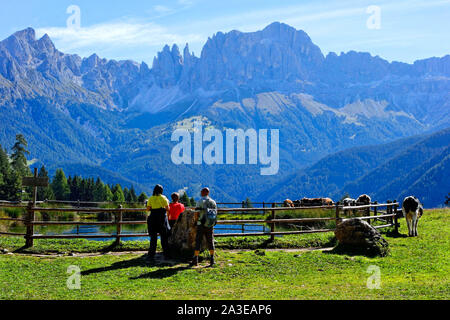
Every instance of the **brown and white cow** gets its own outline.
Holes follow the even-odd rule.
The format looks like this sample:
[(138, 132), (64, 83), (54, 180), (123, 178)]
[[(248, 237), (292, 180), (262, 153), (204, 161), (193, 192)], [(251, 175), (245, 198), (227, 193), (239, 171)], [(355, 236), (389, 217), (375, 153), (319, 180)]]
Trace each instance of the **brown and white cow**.
[(330, 198), (323, 198), (322, 201), (323, 205), (332, 206), (334, 205), (334, 201)]
[(328, 198), (303, 198), (300, 203), (301, 203), (302, 206), (316, 206), (333, 205), (334, 203), (332, 199)]
[(294, 207), (294, 202), (292, 200), (288, 199), (285, 199), (283, 203), (284, 207)]
[(363, 194), (358, 197), (356, 201), (356, 205), (367, 205), (371, 204), (371, 197), (366, 194)]
[(404, 199), (402, 206), (402, 211), (405, 218), (407, 222), (408, 229), (408, 233), (410, 237), (418, 236), (417, 227), (419, 218), (423, 215), (423, 207), (419, 200), (416, 197), (410, 196)]

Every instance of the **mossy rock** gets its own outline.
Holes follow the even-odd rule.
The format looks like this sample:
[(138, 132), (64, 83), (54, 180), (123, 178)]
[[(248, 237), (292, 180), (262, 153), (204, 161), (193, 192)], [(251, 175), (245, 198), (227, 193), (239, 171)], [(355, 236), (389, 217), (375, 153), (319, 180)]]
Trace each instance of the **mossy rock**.
[(357, 218), (347, 219), (340, 222), (336, 228), (335, 235), (338, 241), (338, 244), (333, 251), (335, 253), (339, 253), (356, 255), (375, 256), (387, 256), (389, 253), (389, 244), (374, 227), (365, 221)]

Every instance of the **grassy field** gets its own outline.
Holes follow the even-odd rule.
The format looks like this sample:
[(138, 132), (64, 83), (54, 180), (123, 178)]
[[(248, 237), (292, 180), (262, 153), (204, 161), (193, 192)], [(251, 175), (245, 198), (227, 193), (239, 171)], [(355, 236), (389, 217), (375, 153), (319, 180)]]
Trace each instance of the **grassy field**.
[[(330, 246), (334, 244), (333, 234), (302, 235), (278, 238), (274, 244), (266, 244), (265, 239), (221, 240), (218, 244), (218, 265), (210, 269), (205, 262), (198, 268), (190, 268), (186, 262), (158, 262), (154, 264), (147, 263), (144, 255), (137, 253), (112, 253), (93, 256), (49, 256), (41, 257), (18, 254), (10, 255), (0, 255), (0, 299), (243, 299), (450, 299), (449, 254), (450, 209), (427, 210), (419, 225), (419, 235), (416, 239), (403, 236), (407, 233), (405, 220), (401, 219), (400, 236), (385, 235), (391, 246), (390, 256), (382, 258), (372, 258), (317, 251), (304, 252), (284, 251), (272, 251), (272, 247), (293, 248)], [(91, 252), (105, 249), (105, 243), (74, 240), (68, 241), (40, 240), (30, 252), (38, 253)], [(69, 276), (67, 270), (73, 264), (81, 269), (81, 290), (68, 290), (66, 283)], [(367, 289), (369, 266), (377, 266), (380, 270), (381, 289)], [(17, 249), (23, 244), (23, 239), (0, 238), (0, 248)], [(145, 250), (148, 243), (133, 243), (123, 244), (117, 251), (130, 250)], [(231, 248), (248, 248), (252, 250), (226, 250)]]

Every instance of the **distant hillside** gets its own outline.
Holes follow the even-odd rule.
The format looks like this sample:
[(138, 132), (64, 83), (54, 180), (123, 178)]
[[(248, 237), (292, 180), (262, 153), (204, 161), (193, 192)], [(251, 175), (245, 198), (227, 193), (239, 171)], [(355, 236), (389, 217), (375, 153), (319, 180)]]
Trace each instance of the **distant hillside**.
[(450, 128), (438, 132), (410, 146), (403, 151), (384, 163), (362, 177), (344, 186), (343, 190), (352, 194), (356, 194), (359, 192), (367, 193), (376, 199), (402, 199), (408, 195), (414, 195), (421, 198), (425, 205), (432, 207), (442, 205), (450, 189), (450, 173), (448, 163), (448, 158), (450, 154)]
[(420, 198), (428, 207), (434, 207), (442, 205), (445, 199), (445, 195), (450, 191), (449, 169), (450, 127), (436, 133), (423, 136), (418, 136), (399, 140), (389, 144), (349, 149), (326, 157), (310, 167), (284, 179), (268, 190), (261, 193), (258, 197), (270, 200), (279, 200), (287, 198), (296, 199), (306, 196), (307, 197), (330, 196), (338, 200), (347, 192), (354, 198), (365, 192), (375, 200), (383, 201), (390, 199), (402, 200), (406, 195), (414, 195)]

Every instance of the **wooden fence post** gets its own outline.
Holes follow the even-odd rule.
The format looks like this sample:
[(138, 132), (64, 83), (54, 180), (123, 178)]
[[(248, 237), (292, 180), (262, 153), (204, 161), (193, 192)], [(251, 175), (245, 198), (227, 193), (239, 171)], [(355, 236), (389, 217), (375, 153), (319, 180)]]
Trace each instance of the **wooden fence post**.
[(394, 212), (395, 214), (394, 219), (394, 223), (395, 233), (397, 234), (399, 233), (398, 228), (399, 228), (398, 217), (398, 204), (396, 200), (394, 200)]
[[(122, 210), (121, 210), (117, 212), (115, 217), (116, 219), (116, 224), (117, 234), (116, 238), (115, 245), (120, 245), (120, 241), (122, 228), (122, 224), (121, 224), (123, 216), (122, 214)], [(121, 205), (119, 205), (119, 209), (121, 209), (124, 207)]]
[(335, 210), (336, 222), (336, 227), (338, 226), (340, 219), (339, 214), (340, 214), (339, 210), (340, 212), (340, 202), (338, 202), (337, 201)]
[(29, 248), (33, 247), (33, 243), (34, 225), (32, 224), (34, 221), (34, 215), (33, 206), (34, 206), (32, 201), (30, 201), (27, 208), (27, 216), (25, 220), (26, 228), (26, 233), (25, 237), (26, 243), (24, 247)]
[[(374, 208), (374, 216), (377, 216), (378, 212), (376, 211), (378, 211), (376, 205)], [(372, 204), (377, 205), (378, 205), (378, 201), (376, 201)], [(374, 221), (375, 222), (378, 220), (375, 218)]]
[[(34, 227), (33, 223), (35, 219), (35, 216), (33, 208), (36, 206), (37, 198), (37, 184), (33, 183), (33, 188), (32, 201), (29, 202), (27, 210), (26, 226), (26, 242), (25, 246), (28, 248), (33, 247), (33, 243)], [(34, 179), (38, 179), (38, 173), (37, 168), (34, 168)]]
[[(271, 220), (274, 220), (276, 217), (276, 211), (274, 210), (272, 210), (271, 215)], [(275, 232), (275, 223), (271, 223), (271, 233), (273, 233)], [(275, 240), (275, 236), (272, 234), (271, 234), (270, 241), (273, 242)], [(272, 203), (272, 208), (275, 208), (275, 203)]]
[[(366, 216), (369, 217), (371, 216), (371, 207), (369, 207), (365, 209), (366, 213)], [(368, 219), (368, 223), (371, 224), (371, 219)], [(370, 206), (370, 203), (369, 204)]]
[[(387, 200), (387, 204), (388, 204), (386, 212), (388, 213), (386, 214), (391, 214), (393, 213), (392, 206), (390, 205), (392, 202), (391, 200)], [(394, 218), (390, 217), (388, 218), (391, 223), (392, 225), (393, 223), (393, 219)]]

